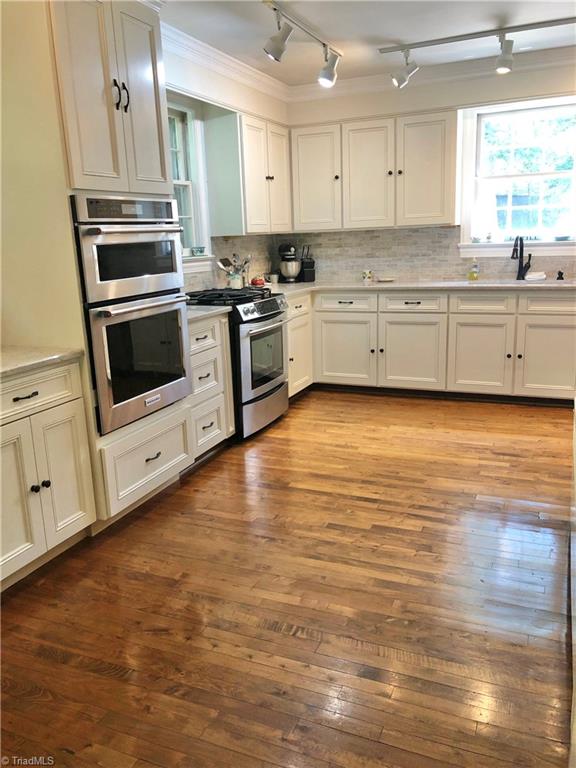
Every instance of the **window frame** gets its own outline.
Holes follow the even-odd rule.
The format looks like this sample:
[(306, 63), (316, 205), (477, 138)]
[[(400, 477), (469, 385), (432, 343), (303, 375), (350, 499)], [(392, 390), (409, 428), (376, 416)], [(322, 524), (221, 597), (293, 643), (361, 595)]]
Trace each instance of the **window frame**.
[[(178, 186), (188, 190), (192, 227), (198, 245), (205, 245), (205, 254), (201, 256), (192, 255), (191, 248), (182, 246), (183, 267), (185, 273), (211, 271), (211, 264), (215, 257), (211, 253), (211, 243), (209, 219), (209, 211), (203, 123), (195, 114), (193, 110), (188, 108), (181, 103), (169, 101), (168, 106), (168, 118), (181, 119), (181, 129), (184, 142), (183, 152), (186, 166), (186, 173), (187, 179), (173, 179), (174, 187)], [(197, 184), (192, 179), (192, 168), (195, 168)], [(173, 150), (170, 143), (170, 161)]]
[[(461, 158), (459, 179), (460, 193), (460, 215), (461, 237), (459, 248), (461, 257), (501, 257), (510, 255), (512, 244), (505, 243), (473, 242), (471, 233), (472, 223), (472, 211), (476, 197), (476, 171), (480, 150), (479, 134), (480, 118), (487, 114), (522, 111), (528, 109), (537, 109), (570, 105), (576, 105), (576, 98), (572, 96), (546, 99), (537, 99), (528, 101), (493, 104), (461, 110)], [(576, 241), (529, 241), (530, 251), (535, 254), (552, 253), (558, 256), (576, 256)]]

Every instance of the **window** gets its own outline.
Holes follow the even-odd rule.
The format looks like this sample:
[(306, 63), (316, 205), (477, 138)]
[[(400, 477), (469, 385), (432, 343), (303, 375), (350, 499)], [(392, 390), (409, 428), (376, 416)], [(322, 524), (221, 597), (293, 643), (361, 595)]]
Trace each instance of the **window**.
[[(463, 241), (485, 244), (509, 244), (518, 234), (529, 240), (550, 243), (576, 240), (576, 103), (532, 107), (513, 105), (467, 112), (475, 135), (465, 140), (464, 156), (463, 197)], [(468, 157), (468, 173), (466, 173), (466, 153)]]
[[(183, 228), (182, 239), (183, 257), (187, 258), (208, 255), (210, 242), (208, 233), (204, 165), (202, 145), (202, 122), (195, 119), (193, 111), (178, 107), (169, 109), (169, 136), (170, 154), (175, 196), (177, 201), (180, 223)], [(203, 247), (204, 253), (199, 252)]]

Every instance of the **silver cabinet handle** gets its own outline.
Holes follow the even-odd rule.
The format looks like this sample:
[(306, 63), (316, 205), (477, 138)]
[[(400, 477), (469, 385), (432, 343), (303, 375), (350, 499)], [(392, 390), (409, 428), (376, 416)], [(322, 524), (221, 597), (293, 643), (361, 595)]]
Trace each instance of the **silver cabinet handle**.
[(98, 316), (104, 318), (109, 318), (140, 311), (147, 309), (158, 308), (158, 307), (167, 306), (180, 302), (186, 299), (186, 295), (178, 295), (168, 300), (151, 303), (135, 307), (113, 310), (105, 309), (98, 311)]

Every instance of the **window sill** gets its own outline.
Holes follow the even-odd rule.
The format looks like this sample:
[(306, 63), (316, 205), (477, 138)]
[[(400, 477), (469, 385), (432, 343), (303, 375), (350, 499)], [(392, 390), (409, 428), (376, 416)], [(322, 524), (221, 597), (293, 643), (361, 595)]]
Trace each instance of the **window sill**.
[(195, 274), (211, 272), (212, 271), (214, 262), (216, 257), (212, 255), (206, 255), (202, 256), (183, 257), (183, 274)]
[[(495, 258), (510, 257), (513, 246), (513, 242), (504, 244), (500, 243), (460, 243), (458, 246), (461, 258), (483, 257), (481, 258)], [(525, 253), (531, 253), (535, 256), (569, 256), (576, 257), (576, 241), (556, 241), (547, 243), (536, 241), (525, 241), (524, 246)]]

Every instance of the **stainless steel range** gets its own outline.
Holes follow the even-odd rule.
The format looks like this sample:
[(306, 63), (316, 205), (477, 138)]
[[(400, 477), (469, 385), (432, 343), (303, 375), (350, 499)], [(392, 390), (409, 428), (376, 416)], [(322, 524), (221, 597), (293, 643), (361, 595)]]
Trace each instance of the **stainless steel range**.
[(286, 325), (287, 319), (287, 303), (283, 295), (273, 295), (268, 288), (245, 288), (236, 290), (232, 289), (200, 291), (188, 294), (188, 303), (206, 305), (231, 305), (233, 309), (230, 315), (230, 329), (233, 372), (235, 412), (238, 436), (246, 438), (269, 424), (288, 410), (288, 393), (287, 374), (288, 370)]

